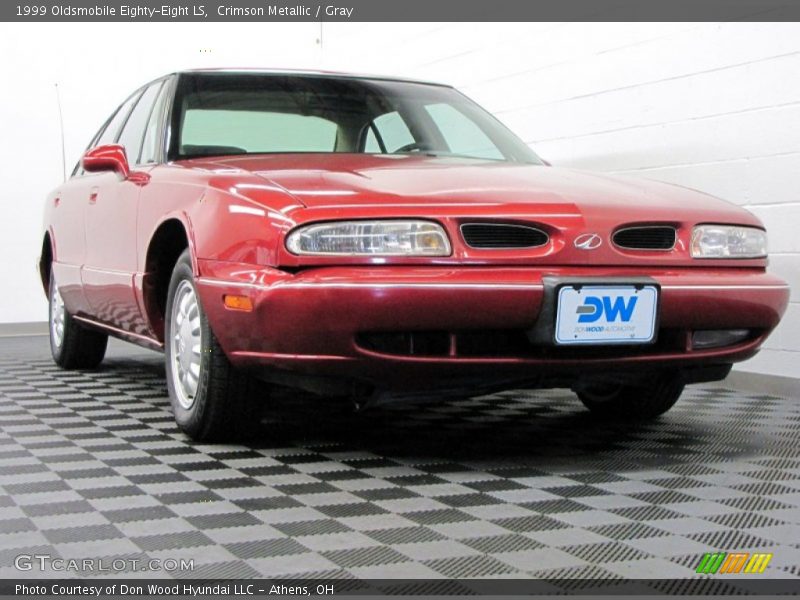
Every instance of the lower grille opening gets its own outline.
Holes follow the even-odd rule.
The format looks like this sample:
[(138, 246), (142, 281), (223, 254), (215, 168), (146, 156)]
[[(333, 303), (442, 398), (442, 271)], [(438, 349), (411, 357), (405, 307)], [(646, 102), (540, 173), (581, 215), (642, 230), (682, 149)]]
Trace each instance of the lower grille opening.
[(473, 357), (488, 356), (492, 357), (522, 355), (530, 353), (531, 345), (525, 332), (521, 330), (490, 330), (486, 331), (479, 331), (461, 332), (456, 335), (457, 351), (458, 356)]
[(444, 356), (450, 353), (450, 335), (446, 332), (388, 332), (386, 333), (362, 333), (357, 336), (358, 345), (368, 350), (389, 354), (412, 356)]
[(687, 332), (681, 329), (661, 328), (655, 343), (643, 345), (570, 346), (541, 345), (531, 343), (525, 330), (488, 330), (449, 332), (379, 332), (359, 333), (356, 337), (356, 342), (359, 347), (384, 354), (401, 356), (485, 358), (517, 357), (551, 359), (607, 358), (686, 351)]

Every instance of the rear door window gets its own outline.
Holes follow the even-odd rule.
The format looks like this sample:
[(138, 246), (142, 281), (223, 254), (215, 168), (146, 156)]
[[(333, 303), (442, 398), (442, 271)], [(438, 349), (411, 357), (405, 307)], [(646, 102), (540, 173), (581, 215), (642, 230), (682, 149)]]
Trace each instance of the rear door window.
[[(138, 90), (121, 105), (102, 128), (98, 132), (90, 143), (86, 150), (91, 149), (101, 145), (113, 143), (116, 139), (120, 128), (127, 118), (132, 107), (141, 94), (141, 90)], [(73, 169), (72, 176), (84, 174), (80, 159)]]
[(127, 119), (131, 109), (142, 94), (140, 89), (124, 102), (113, 116), (103, 131), (98, 137), (93, 147), (114, 143), (118, 136), (120, 129)]
[(149, 86), (144, 92), (130, 114), (116, 142), (125, 148), (128, 161), (131, 165), (139, 164), (139, 157), (146, 127), (159, 92), (163, 84), (163, 80)]

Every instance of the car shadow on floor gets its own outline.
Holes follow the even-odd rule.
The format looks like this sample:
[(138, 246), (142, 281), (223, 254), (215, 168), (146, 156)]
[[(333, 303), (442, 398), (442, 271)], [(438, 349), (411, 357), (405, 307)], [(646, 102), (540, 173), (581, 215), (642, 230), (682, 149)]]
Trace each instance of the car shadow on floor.
[[(598, 463), (606, 463), (608, 469), (639, 469), (660, 468), (701, 458), (712, 449), (714, 456), (724, 459), (758, 454), (759, 436), (732, 441), (726, 420), (717, 418), (719, 395), (731, 394), (725, 390), (690, 390), (670, 413), (648, 423), (602, 420), (585, 409), (570, 390), (514, 390), (469, 399), (420, 404), (401, 403), (355, 412), (350, 405), (341, 401), (285, 388), (271, 388), (265, 385), (263, 426), (256, 437), (238, 443), (255, 451), (302, 447), (320, 454), (366, 453), (408, 464), (431, 463), (444, 470), (450, 462), (482, 469), (520, 467), (530, 475), (563, 470), (598, 469)], [(136, 365), (161, 382), (164, 397), (158, 404), (170, 412), (161, 360), (135, 360)], [(131, 369), (131, 360), (112, 359), (102, 367), (107, 374), (118, 370), (122, 376)]]

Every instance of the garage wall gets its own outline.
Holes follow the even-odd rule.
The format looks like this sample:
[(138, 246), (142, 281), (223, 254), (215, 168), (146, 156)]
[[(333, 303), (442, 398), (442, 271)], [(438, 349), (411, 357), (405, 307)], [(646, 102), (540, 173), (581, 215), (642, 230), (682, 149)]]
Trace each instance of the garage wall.
[(272, 66), (294, 68), (322, 68), (424, 78), (452, 83), (497, 115), (553, 164), (660, 179), (694, 187), (743, 205), (759, 215), (769, 228), (773, 269), (793, 285), (792, 305), (781, 327), (758, 357), (741, 369), (795, 377), (800, 351), (800, 240), (794, 233), (800, 222), (800, 24), (553, 24), (152, 24), (127, 23), (93, 26), (0, 24), (1, 69), (4, 93), (0, 95), (0, 208), (5, 218), (0, 219), (0, 281), (11, 282), (16, 294), (0, 296), (0, 323), (42, 320), (47, 312), (34, 272), (42, 198), (61, 179), (61, 156), (54, 83), (58, 81), (64, 113), (68, 171), (101, 121), (139, 84), (168, 71), (197, 66)]
[(314, 23), (273, 26), (261, 24), (126, 23), (78, 24), (45, 23), (0, 23), (0, 200), (0, 279), (3, 292), (12, 289), (14, 293), (0, 294), (0, 323), (43, 321), (47, 318), (46, 302), (34, 268), (41, 245), (40, 230), (44, 196), (62, 181), (61, 147), (55, 85), (59, 83), (65, 128), (67, 174), (71, 171), (89, 140), (115, 108), (134, 90), (151, 79), (176, 70), (196, 67), (285, 65), (291, 68), (316, 68), (320, 63), (319, 25)]
[(793, 287), (792, 303), (784, 321), (758, 357), (742, 365), (741, 369), (800, 378), (800, 210), (800, 24), (720, 24), (676, 23), (652, 24), (551, 24), (410, 24), (400, 36), (394, 28), (369, 24), (324, 25), (323, 60), (328, 66), (438, 80), (452, 83), (497, 115), (552, 164), (657, 179), (694, 187), (741, 205), (756, 213), (769, 228), (772, 270), (787, 279)]

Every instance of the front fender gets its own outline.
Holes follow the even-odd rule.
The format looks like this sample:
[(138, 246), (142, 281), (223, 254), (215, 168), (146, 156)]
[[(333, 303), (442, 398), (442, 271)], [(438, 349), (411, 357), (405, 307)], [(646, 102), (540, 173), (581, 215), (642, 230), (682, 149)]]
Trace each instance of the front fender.
[(191, 224), (194, 240), (194, 252), (198, 259), (252, 264), (269, 266), (276, 264), (278, 247), (285, 225), (286, 217), (280, 213), (248, 199), (213, 189), (208, 189), (199, 201), (185, 216)]

